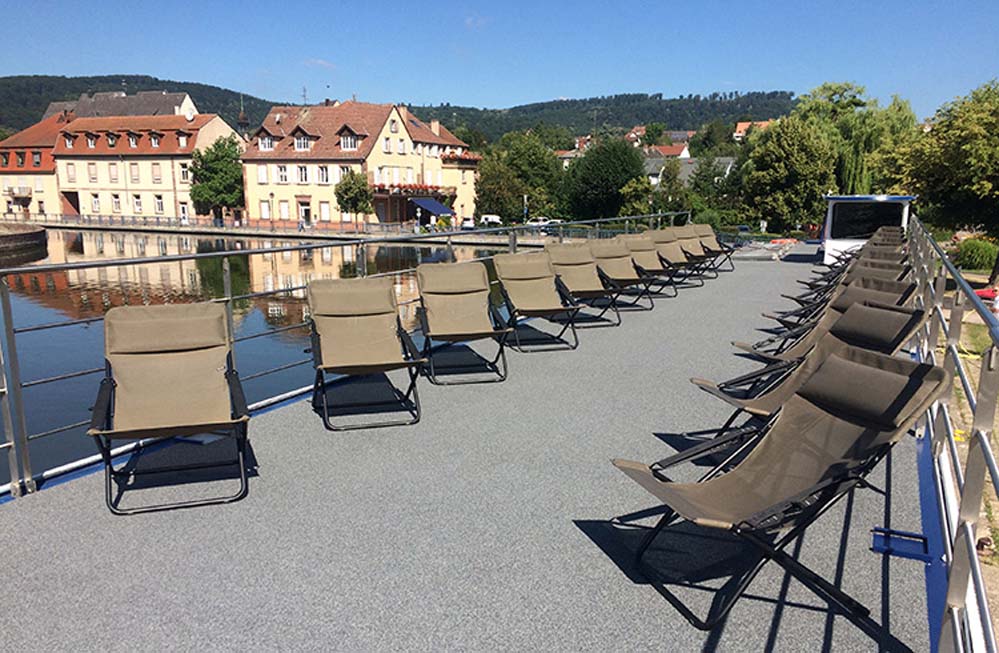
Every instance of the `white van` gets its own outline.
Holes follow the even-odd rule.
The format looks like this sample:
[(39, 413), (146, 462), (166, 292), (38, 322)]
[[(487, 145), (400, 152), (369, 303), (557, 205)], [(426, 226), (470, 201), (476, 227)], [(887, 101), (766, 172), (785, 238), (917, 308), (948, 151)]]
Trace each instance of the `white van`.
[(843, 252), (862, 246), (871, 235), (881, 226), (900, 226), (905, 230), (908, 224), (911, 203), (915, 200), (915, 196), (872, 195), (862, 196), (831, 196), (826, 196), (827, 204), (827, 213), (823, 230), (824, 263), (830, 264)]

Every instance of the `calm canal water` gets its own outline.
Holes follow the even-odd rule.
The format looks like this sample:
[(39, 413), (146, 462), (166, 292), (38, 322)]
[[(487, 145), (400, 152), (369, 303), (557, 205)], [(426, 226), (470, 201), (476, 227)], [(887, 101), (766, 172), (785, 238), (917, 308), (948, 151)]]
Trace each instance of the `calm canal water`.
[[(101, 316), (113, 306), (203, 301), (224, 295), (221, 259), (156, 263), (49, 273), (32, 272), (34, 265), (223, 251), (235, 252), (229, 257), (234, 295), (278, 290), (307, 284), (311, 280), (355, 276), (355, 247), (334, 245), (311, 251), (256, 255), (238, 254), (249, 249), (295, 245), (299, 242), (257, 238), (213, 238), (174, 234), (52, 230), (48, 232), (48, 257), (23, 266), (24, 273), (10, 277), (14, 326), (21, 327)], [(103, 322), (23, 333), (16, 336), (23, 382), (103, 366)], [(101, 375), (92, 375), (24, 388), (24, 401), (29, 434), (35, 434), (89, 418)], [(235, 337), (243, 337), (302, 322), (306, 314), (305, 291), (289, 291), (235, 303)], [(242, 377), (307, 358), (308, 334), (305, 328), (288, 330), (235, 344), (236, 363)], [(35, 473), (97, 452), (96, 448), (82, 428), (31, 441), (32, 468)], [(447, 250), (442, 246), (369, 245), (366, 253), (368, 274), (405, 270), (423, 262), (444, 261)], [(244, 387), (250, 403), (313, 383), (310, 364), (245, 381)], [(410, 272), (395, 276), (400, 302), (417, 297), (415, 275)], [(496, 250), (455, 246), (455, 257), (459, 261), (490, 255)], [(414, 307), (402, 306), (402, 318), (408, 329), (415, 325)], [(0, 464), (0, 484), (9, 482), (6, 460)]]

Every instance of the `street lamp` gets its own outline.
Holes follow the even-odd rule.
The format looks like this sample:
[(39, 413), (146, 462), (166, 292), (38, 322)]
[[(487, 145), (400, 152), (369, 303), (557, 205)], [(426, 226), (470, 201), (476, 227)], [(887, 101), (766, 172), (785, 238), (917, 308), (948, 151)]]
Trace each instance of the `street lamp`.
[(275, 230), (275, 215), (273, 206), (274, 198), (274, 193), (270, 191), (269, 196), (269, 216), (271, 224), (271, 231), (274, 232)]

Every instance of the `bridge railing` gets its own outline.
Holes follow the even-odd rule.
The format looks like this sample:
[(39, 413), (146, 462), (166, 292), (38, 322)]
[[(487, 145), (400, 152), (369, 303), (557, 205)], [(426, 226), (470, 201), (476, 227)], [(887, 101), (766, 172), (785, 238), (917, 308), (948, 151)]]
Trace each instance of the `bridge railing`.
[[(999, 393), (999, 322), (922, 223), (916, 220), (909, 230), (910, 256), (919, 287), (917, 302), (930, 313), (930, 318), (916, 339), (916, 353), (919, 358), (943, 366), (953, 373), (972, 415), (966, 439), (967, 449), (963, 451), (954, 418), (956, 411), (954, 389), (928, 412), (927, 420), (934, 484), (943, 535), (943, 555), (948, 577), (938, 648), (942, 651), (996, 651), (996, 641), (981, 564), (977, 553), (978, 529), (983, 502), (989, 487), (999, 494), (999, 477), (992, 439)], [(976, 378), (960, 355), (962, 328), (968, 313), (976, 315), (988, 330), (989, 343)]]

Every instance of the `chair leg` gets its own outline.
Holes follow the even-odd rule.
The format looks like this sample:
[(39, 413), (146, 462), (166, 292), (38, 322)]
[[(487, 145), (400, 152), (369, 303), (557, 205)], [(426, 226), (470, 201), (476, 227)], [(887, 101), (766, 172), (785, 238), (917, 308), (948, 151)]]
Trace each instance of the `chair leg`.
[[(404, 407), (412, 395), (414, 407), (410, 413), (412, 418), (404, 420), (388, 420), (380, 422), (369, 422), (357, 424), (343, 425), (335, 424), (329, 416), (329, 404), (326, 389), (326, 384), (322, 370), (317, 370), (317, 384), (314, 388), (314, 397), (317, 392), (322, 397), (318, 405), (314, 401), (314, 409), (318, 411), (325, 429), (335, 432), (343, 432), (356, 430), (413, 425), (419, 422), (421, 418), (421, 409), (418, 392), (417, 381), (419, 374), (418, 366), (411, 366), (408, 370), (410, 380), (405, 393), (401, 392), (393, 384), (393, 389), (400, 398), (400, 402)], [(343, 405), (340, 407), (370, 407), (390, 404), (382, 402), (365, 402), (357, 404)]]
[(432, 384), (441, 386), (454, 385), (465, 385), (502, 382), (506, 380), (508, 371), (505, 349), (508, 332), (496, 338), (498, 345), (498, 352), (492, 361), (487, 361), (486, 366), (494, 372), (495, 376), (483, 379), (472, 379), (453, 381), (445, 381), (438, 376), (435, 366), (434, 357), (429, 347), (425, 347), (424, 357), (429, 361), (426, 370), (428, 379)]
[[(566, 316), (565, 323), (557, 334), (551, 336), (552, 343), (561, 343), (561, 345), (524, 346), (521, 340), (519, 332), (516, 327), (516, 323), (511, 323), (513, 330), (515, 344), (509, 344), (508, 346), (518, 352), (526, 354), (552, 351), (569, 350), (573, 350), (577, 349), (579, 343), (575, 325), (575, 319), (580, 309), (576, 308), (565, 311)], [(567, 331), (571, 331), (572, 337), (572, 342), (570, 343), (563, 338)]]

